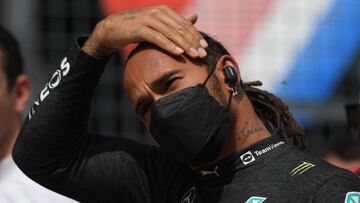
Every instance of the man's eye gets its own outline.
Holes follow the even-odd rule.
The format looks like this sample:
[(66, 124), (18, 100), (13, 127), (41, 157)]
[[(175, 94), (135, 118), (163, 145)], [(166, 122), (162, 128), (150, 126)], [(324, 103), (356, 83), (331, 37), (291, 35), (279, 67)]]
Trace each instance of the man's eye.
[(166, 85), (166, 89), (169, 89), (173, 84), (176, 80), (181, 79), (181, 77), (175, 77), (166, 82), (165, 87)]

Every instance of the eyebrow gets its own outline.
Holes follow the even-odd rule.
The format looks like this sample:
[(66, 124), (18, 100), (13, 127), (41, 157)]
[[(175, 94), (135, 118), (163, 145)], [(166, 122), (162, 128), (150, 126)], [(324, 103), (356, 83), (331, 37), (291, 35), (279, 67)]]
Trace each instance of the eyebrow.
[(174, 75), (180, 71), (181, 70), (172, 70), (167, 72), (166, 72), (161, 75), (160, 77), (153, 81), (149, 84), (150, 89), (155, 90), (159, 90), (163, 88), (165, 83), (168, 82), (169, 78), (170, 78)]
[[(147, 84), (150, 88), (150, 89), (154, 91), (163, 89), (165, 83), (168, 82), (169, 78), (170, 78), (174, 75), (180, 71), (181, 70), (172, 70), (162, 74), (161, 76), (148, 84)], [(148, 97), (149, 96), (142, 95), (137, 101), (135, 107), (135, 111), (138, 115), (139, 114), (141, 109), (140, 108), (144, 106), (145, 103), (150, 102), (151, 102)]]

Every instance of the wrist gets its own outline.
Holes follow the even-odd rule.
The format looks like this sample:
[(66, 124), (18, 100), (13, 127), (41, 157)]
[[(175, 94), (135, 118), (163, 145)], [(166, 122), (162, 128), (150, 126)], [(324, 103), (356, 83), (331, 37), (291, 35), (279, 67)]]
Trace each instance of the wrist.
[[(96, 31), (94, 31), (91, 35), (84, 43), (81, 48), (82, 50), (83, 51), (89, 55), (99, 59), (103, 58), (111, 54), (114, 50), (106, 47), (99, 41), (97, 35), (98, 35)], [(99, 27), (99, 26), (100, 25), (96, 26)], [(96, 27), (95, 29), (97, 29)]]
[(89, 55), (99, 59), (103, 58), (109, 55), (113, 52), (113, 50), (103, 47), (100, 46), (98, 42), (97, 42), (90, 36), (85, 42), (81, 48), (82, 50), (83, 51)]

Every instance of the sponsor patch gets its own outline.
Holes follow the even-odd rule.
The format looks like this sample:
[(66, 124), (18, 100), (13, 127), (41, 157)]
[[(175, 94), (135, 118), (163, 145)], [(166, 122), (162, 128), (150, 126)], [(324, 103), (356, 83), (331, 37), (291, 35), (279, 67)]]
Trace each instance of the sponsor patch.
[(195, 187), (193, 187), (187, 191), (183, 196), (180, 203), (193, 203), (196, 197), (196, 191)]
[(71, 68), (70, 64), (68, 61), (67, 57), (65, 57), (62, 61), (60, 65), (60, 68), (55, 71), (50, 80), (41, 91), (39, 96), (40, 97), (35, 100), (34, 104), (31, 108), (28, 114), (28, 118), (30, 121), (32, 117), (36, 112), (37, 107), (41, 105), (41, 104), (51, 92), (54, 89), (59, 85), (63, 78), (67, 76)]
[(266, 197), (252, 196), (254, 197), (250, 197), (245, 203), (260, 203), (264, 202), (267, 198)]
[(254, 160), (255, 162), (255, 158), (251, 152), (252, 151), (249, 151), (240, 156), (240, 158), (244, 164), (245, 165), (246, 165), (253, 162)]
[(290, 173), (291, 177), (292, 176), (300, 175), (307, 171), (311, 168), (315, 167), (316, 165), (313, 164), (308, 162), (304, 162), (302, 163), (293, 169)]
[(360, 203), (360, 192), (348, 192), (346, 195), (346, 197), (344, 203)]

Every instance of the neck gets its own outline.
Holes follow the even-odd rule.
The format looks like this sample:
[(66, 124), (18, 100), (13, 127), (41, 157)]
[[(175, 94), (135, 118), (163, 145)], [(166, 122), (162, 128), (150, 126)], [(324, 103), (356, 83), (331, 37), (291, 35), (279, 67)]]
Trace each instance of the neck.
[(248, 146), (268, 137), (272, 135), (268, 130), (264, 124), (255, 112), (251, 103), (246, 96), (240, 101), (235, 101), (232, 105), (232, 111), (234, 115), (232, 119), (233, 130), (230, 134), (225, 141), (223, 148), (217, 160), (220, 160)]
[(19, 125), (17, 128), (15, 124), (9, 131), (5, 133), (5, 136), (0, 139), (0, 161), (2, 160), (11, 154), (13, 146), (14, 146), (18, 132), (19, 132)]

